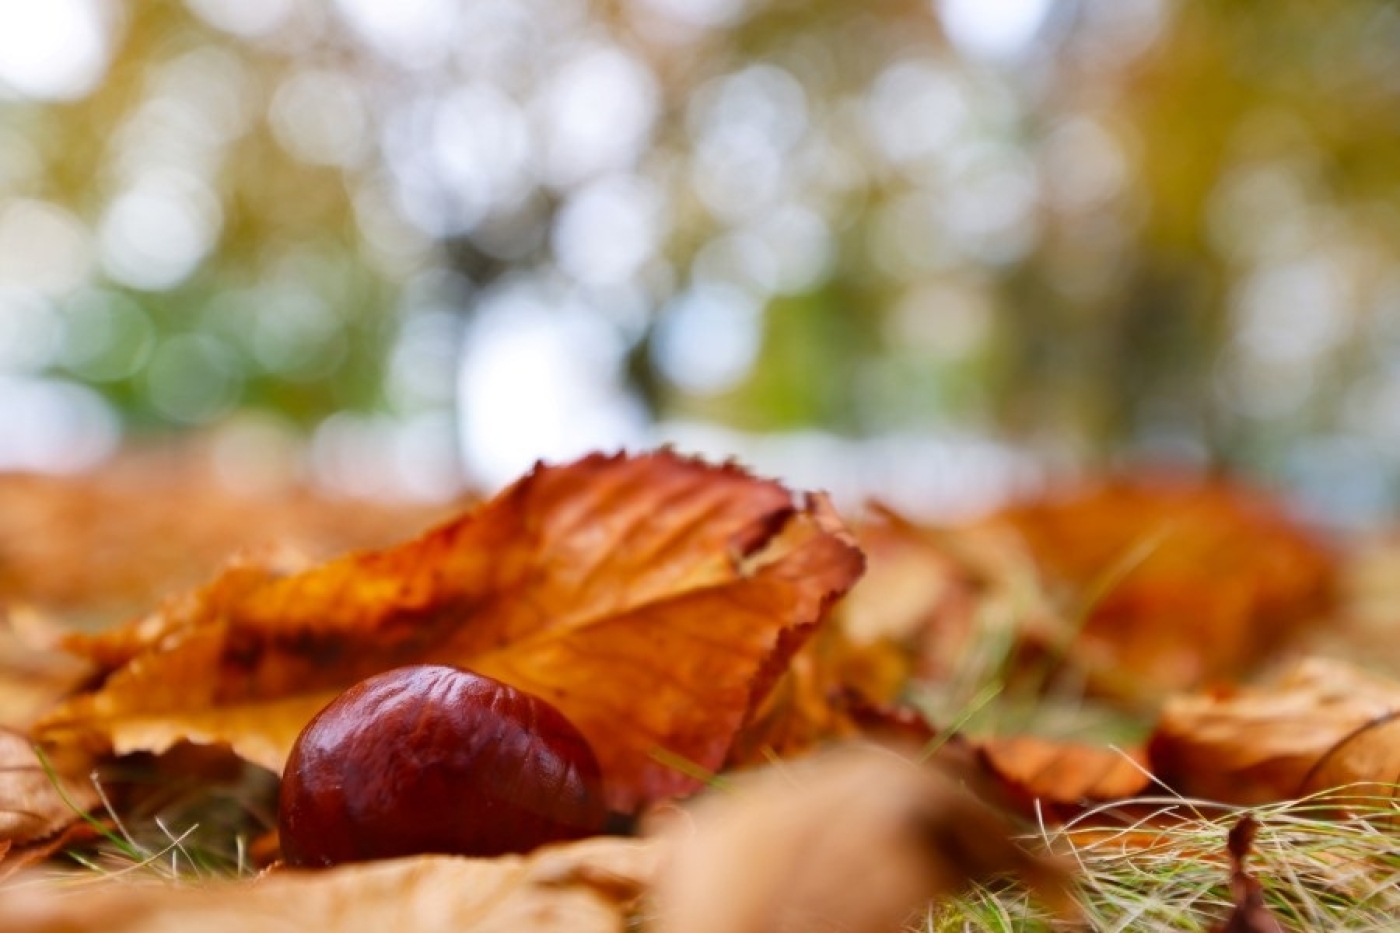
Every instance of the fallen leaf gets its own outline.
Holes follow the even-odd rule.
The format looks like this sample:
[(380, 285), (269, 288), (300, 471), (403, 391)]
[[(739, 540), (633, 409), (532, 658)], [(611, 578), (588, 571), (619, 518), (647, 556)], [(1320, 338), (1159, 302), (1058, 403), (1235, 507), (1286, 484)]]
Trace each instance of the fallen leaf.
[(177, 933), (288, 929), (344, 932), (396, 930), (454, 933), (517, 933), (521, 930), (568, 933), (617, 933), (629, 929), (637, 899), (650, 883), (659, 852), (656, 842), (600, 837), (568, 845), (544, 848), (526, 857), (508, 856), (491, 859), (427, 856), (349, 866), (318, 872), (275, 871), (252, 881), (215, 882), (198, 887), (143, 883), (128, 876), (112, 882), (91, 881), (77, 886), (11, 884), (0, 900), (0, 929), (45, 933), (100, 931), (104, 933)]
[(1264, 903), (1262, 887), (1246, 866), (1258, 827), (1257, 821), (1251, 814), (1244, 814), (1229, 831), (1227, 842), (1231, 865), (1231, 888), (1234, 906), (1229, 919), (1213, 927), (1212, 933), (1283, 933), (1283, 926)]
[(72, 641), (73, 649), (114, 667), (98, 689), (72, 699), (39, 723), (37, 735), (46, 742), (114, 752), (160, 751), (179, 741), (227, 744), (245, 758), (280, 773), (288, 751), (304, 723), (340, 691), (371, 674), (408, 663), (444, 663), (467, 667), (537, 695), (559, 707), (590, 740), (603, 768), (609, 805), (619, 811), (696, 788), (697, 779), (658, 761), (658, 750), (712, 772), (721, 766), (738, 732), (834, 600), (861, 575), (862, 556), (823, 497), (798, 502), (786, 489), (730, 466), (716, 467), (663, 452), (635, 457), (595, 455), (569, 466), (540, 467), (489, 502), (409, 543), (285, 575), (256, 565), (242, 567), (153, 616), (112, 633)]
[(12, 844), (10, 840), (0, 841), (0, 881), (32, 865), (38, 864), (69, 847), (90, 844), (104, 837), (104, 833), (112, 830), (106, 824), (101, 829), (85, 821), (75, 821), (51, 835), (26, 843)]
[(832, 740), (862, 736), (876, 739), (918, 733), (933, 737), (927, 723), (907, 705), (911, 683), (940, 683), (971, 668), (969, 657), (981, 650), (976, 642), (1003, 619), (1026, 616), (1024, 602), (1017, 599), (1012, 612), (1011, 584), (994, 576), (992, 553), (1005, 548), (979, 531), (934, 529), (918, 526), (887, 507), (877, 504), (853, 532), (866, 558), (866, 575), (838, 605), (828, 623), (804, 646), (739, 739), (728, 763), (747, 765), (766, 758), (795, 756)]
[[(864, 583), (843, 602), (840, 613), (842, 628), (854, 645), (863, 645), (885, 640), (902, 642), (934, 636), (955, 647), (965, 633), (969, 606), (976, 602), (981, 581), (967, 554), (958, 552), (959, 534), (917, 525), (889, 507), (876, 503), (853, 531), (867, 557), (868, 568)], [(929, 654), (946, 653), (933, 648)]]
[[(878, 733), (884, 714), (895, 712), (891, 701), (899, 694), (895, 688), (907, 682), (908, 665), (900, 648), (886, 642), (862, 646), (852, 645), (837, 626), (827, 624), (793, 658), (775, 686), (737, 736), (725, 764), (730, 767), (741, 767), (777, 757), (795, 757), (834, 740)], [(918, 716), (914, 711), (899, 707), (897, 715)]]
[(1018, 877), (1067, 917), (1075, 916), (1066, 875), (1058, 863), (1028, 853), (1013, 841), (1007, 823), (953, 780), (887, 749), (857, 744), (742, 776), (677, 812), (660, 814), (654, 829), (670, 841), (656, 893), (659, 928), (664, 933), (761, 933), (772, 930), (822, 929), (856, 933), (897, 930), (929, 902), (1005, 876)]
[(1052, 740), (1030, 735), (985, 738), (976, 744), (982, 764), (1000, 781), (1003, 790), (1024, 812), (1047, 814), (1060, 820), (1098, 803), (1125, 800), (1142, 794), (1152, 786), (1145, 751), (1133, 749), (1122, 750), (1073, 742)]
[(1138, 476), (1090, 486), (1008, 509), (991, 522), (1017, 530), (1065, 607), (1065, 628), (1045, 646), (1055, 657), (1085, 672), (1098, 690), (1151, 701), (1160, 693), (1236, 678), (1285, 645), (1290, 635), (1325, 611), (1332, 602), (1336, 571), (1332, 557), (1273, 501), (1254, 491), (1218, 480), (1202, 481), (1166, 476)]
[(770, 692), (756, 708), (746, 724), (737, 734), (724, 762), (726, 768), (740, 768), (777, 757), (797, 757), (833, 739), (854, 737), (859, 730), (848, 715), (840, 698), (841, 687), (838, 670), (833, 666), (833, 632), (827, 628), (797, 652)]
[(1355, 795), (1393, 795), (1400, 776), (1400, 684), (1333, 660), (1309, 659), (1271, 685), (1251, 688), (1226, 688), (1173, 698), (1166, 705), (1148, 747), (1152, 770), (1162, 781), (1184, 795), (1246, 805), (1290, 799), (1352, 785)]
[(80, 819), (82, 813), (97, 804), (98, 796), (86, 774), (78, 775), (60, 763), (42, 761), (27, 736), (0, 728), (0, 847), (0, 878), (18, 866), (20, 855), (30, 855)]

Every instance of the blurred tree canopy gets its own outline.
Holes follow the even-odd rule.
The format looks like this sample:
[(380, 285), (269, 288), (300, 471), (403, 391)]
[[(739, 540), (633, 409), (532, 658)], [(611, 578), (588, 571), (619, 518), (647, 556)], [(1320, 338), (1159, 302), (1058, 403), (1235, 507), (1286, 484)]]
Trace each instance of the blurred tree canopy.
[(1151, 0), (816, 0), (469, 0), (152, 0), (140, 3), (59, 0), (0, 12), (0, 467), (66, 468), (98, 459), (122, 435), (196, 426), (214, 431), (233, 470), (309, 439), (312, 471), (348, 491), (438, 494), (456, 482), (459, 451), (472, 475), (498, 482), (535, 458), (656, 436), (655, 424), (718, 423), (753, 433), (819, 429), (855, 439), (938, 431), (975, 431), (1078, 463), (1134, 454), (1248, 466), (1352, 514), (1394, 505), (1400, 452), (1400, 178), (1396, 132), (1400, 14), (1390, 2)]

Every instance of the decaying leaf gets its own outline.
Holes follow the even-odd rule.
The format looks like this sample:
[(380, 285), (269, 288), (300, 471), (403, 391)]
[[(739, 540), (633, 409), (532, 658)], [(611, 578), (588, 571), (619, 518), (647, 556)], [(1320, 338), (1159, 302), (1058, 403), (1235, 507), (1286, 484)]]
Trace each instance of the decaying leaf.
[(530, 855), (480, 859), (428, 856), (350, 866), (322, 872), (275, 871), (254, 881), (230, 881), (195, 887), (140, 883), (126, 876), (112, 882), (91, 881), (78, 886), (12, 886), (0, 898), (0, 929), (47, 933), (164, 933), (212, 933), (286, 929), (378, 933), (387, 930), (457, 933), (518, 933), (524, 931), (571, 933), (622, 933), (637, 910), (637, 899), (650, 883), (659, 852), (654, 842), (601, 837), (567, 845), (545, 848)]
[(0, 878), (19, 864), (19, 855), (30, 855), (79, 819), (82, 812), (94, 806), (99, 799), (87, 775), (77, 775), (58, 764), (40, 759), (26, 736), (0, 728)]
[(1228, 833), (1227, 846), (1231, 864), (1231, 888), (1234, 906), (1228, 919), (1213, 928), (1212, 933), (1283, 933), (1282, 925), (1264, 902), (1262, 886), (1249, 870), (1246, 863), (1259, 825), (1252, 815), (1244, 814)]
[(1067, 890), (1068, 879), (1058, 864), (1030, 854), (1012, 842), (1009, 827), (989, 808), (941, 773), (884, 748), (856, 745), (742, 776), (722, 791), (713, 791), (683, 811), (663, 815), (659, 831), (671, 841), (655, 895), (664, 933), (762, 933), (774, 930), (838, 930), (848, 933), (885, 933), (897, 929), (930, 901), (1000, 877), (1017, 877), (1068, 917), (1076, 913)]
[(1247, 805), (1290, 799), (1336, 788), (1350, 787), (1358, 795), (1393, 794), (1400, 772), (1400, 684), (1336, 661), (1309, 659), (1270, 686), (1218, 690), (1174, 698), (1166, 706), (1148, 748), (1154, 773), (1172, 788), (1185, 795)]
[(247, 759), (279, 772), (300, 727), (338, 692), (371, 674), (411, 662), (445, 663), (471, 668), (551, 701), (589, 738), (603, 767), (610, 806), (620, 811), (695, 788), (696, 779), (658, 761), (658, 749), (710, 771), (719, 769), (737, 732), (834, 599), (861, 575), (862, 556), (825, 500), (817, 495), (799, 503), (785, 488), (731, 466), (715, 467), (663, 452), (636, 457), (594, 456), (568, 466), (539, 468), (489, 502), (403, 546), (353, 555), (300, 573), (246, 565), (144, 620), (109, 634), (72, 641), (72, 648), (112, 669), (98, 690), (74, 698), (39, 723), (38, 736), (46, 742), (87, 747), (94, 752), (160, 751), (179, 741), (227, 744)]
[(1285, 644), (1290, 634), (1326, 609), (1333, 595), (1335, 568), (1331, 556), (1285, 515), (1278, 504), (1238, 486), (1216, 481), (1201, 483), (1165, 477), (1143, 477), (1106, 483), (1012, 508), (993, 521), (1016, 529), (1043, 570), (1048, 583), (1062, 591), (1068, 624), (1048, 650), (1087, 674), (1098, 689), (1150, 700), (1155, 693), (1236, 678)]
[(1152, 785), (1145, 752), (1134, 749), (1123, 750), (1072, 742), (1056, 741), (1028, 735), (984, 739), (977, 744), (981, 761), (1000, 782), (1005, 793), (1028, 812), (1038, 812), (1055, 816), (1068, 814), (1100, 802), (1124, 800), (1142, 794)]

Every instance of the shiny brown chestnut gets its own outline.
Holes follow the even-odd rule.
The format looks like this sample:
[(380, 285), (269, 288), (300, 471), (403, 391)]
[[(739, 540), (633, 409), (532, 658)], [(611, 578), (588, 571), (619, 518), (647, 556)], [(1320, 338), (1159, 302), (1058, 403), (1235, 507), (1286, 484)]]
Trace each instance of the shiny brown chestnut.
[(279, 801), (279, 835), (283, 854), (289, 865), (319, 866), (424, 853), (446, 853), (485, 856), (527, 851), (545, 843), (580, 838), (601, 831), (606, 817), (599, 766), (589, 743), (565, 716), (545, 701), (486, 676), (449, 666), (417, 665), (380, 673), (350, 688), (313, 718), (297, 738), (284, 772)]

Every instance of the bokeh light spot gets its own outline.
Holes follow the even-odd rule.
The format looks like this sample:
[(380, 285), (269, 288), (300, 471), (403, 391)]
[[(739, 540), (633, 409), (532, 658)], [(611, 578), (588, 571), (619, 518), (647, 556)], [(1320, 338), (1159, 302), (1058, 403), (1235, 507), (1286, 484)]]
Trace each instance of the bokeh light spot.
[(75, 375), (94, 382), (112, 382), (134, 376), (148, 361), (156, 343), (155, 325), (136, 301), (121, 293), (92, 289), (77, 293), (63, 305), (64, 334), (61, 363)]
[(33, 290), (0, 285), (0, 373), (37, 372), (47, 367), (55, 358), (60, 350), (63, 333), (62, 321), (48, 299)]
[(186, 5), (199, 17), (214, 27), (245, 38), (257, 38), (271, 33), (284, 23), (293, 11), (295, 0), (186, 0)]
[(220, 340), (207, 334), (181, 334), (167, 339), (156, 350), (144, 373), (146, 385), (151, 403), (161, 414), (173, 421), (186, 424), (204, 424), (228, 412), (238, 400), (242, 385), (242, 372), (236, 354)]
[(622, 282), (632, 276), (653, 254), (663, 231), (660, 200), (653, 188), (635, 175), (608, 176), (583, 187), (568, 200), (558, 214), (553, 235), (552, 245), (559, 267), (579, 282), (598, 285)]
[(8, 0), (0, 3), (0, 89), (7, 85), (23, 96), (42, 99), (69, 100), (84, 97), (97, 86), (107, 69), (109, 50), (108, 25), (96, 0)]
[(948, 37), (960, 51), (974, 59), (1007, 59), (1022, 53), (1032, 43), (1056, 0), (938, 0), (937, 4)]
[(369, 118), (356, 81), (346, 74), (325, 70), (309, 69), (294, 73), (278, 87), (269, 110), (269, 119), (278, 142), (294, 157), (311, 164), (349, 166), (357, 165), (368, 153), (369, 133)]
[(535, 109), (544, 127), (545, 146), (543, 164), (545, 178), (556, 187), (566, 187), (600, 173), (625, 169), (634, 164), (649, 141), (659, 102), (655, 78), (643, 62), (619, 48), (608, 46), (587, 46), (562, 63), (552, 74)]
[(98, 227), (99, 253), (104, 270), (116, 281), (137, 288), (155, 291), (171, 288), (188, 277), (214, 246), (222, 223), (222, 213), (217, 199), (202, 181), (179, 172), (152, 172), (112, 200)]
[(528, 469), (537, 458), (563, 461), (595, 449), (614, 449), (644, 438), (645, 414), (621, 387), (619, 372), (624, 346), (600, 315), (562, 301), (549, 290), (523, 282), (500, 290), (482, 299), (467, 335), (459, 374), (460, 421), (464, 459), (472, 475), (498, 486)]
[(414, 69), (427, 68), (439, 63), (446, 55), (454, 38), (458, 4), (450, 0), (395, 0), (391, 3), (380, 0), (336, 0), (336, 7), (351, 26), (370, 47), (405, 67)]
[(730, 389), (747, 376), (757, 358), (762, 336), (762, 306), (753, 296), (739, 289), (717, 285), (703, 285), (681, 294), (667, 308), (658, 322), (652, 345), (653, 358), (663, 375), (679, 389), (697, 395), (711, 395)]
[(0, 207), (0, 283), (28, 287), (50, 295), (62, 295), (84, 284), (90, 275), (92, 264), (92, 249), (88, 229), (68, 210), (46, 201), (16, 199)]
[(0, 374), (0, 470), (74, 473), (93, 467), (113, 452), (119, 437), (119, 422), (110, 405), (90, 388), (65, 381), (52, 379), (13, 378)]

